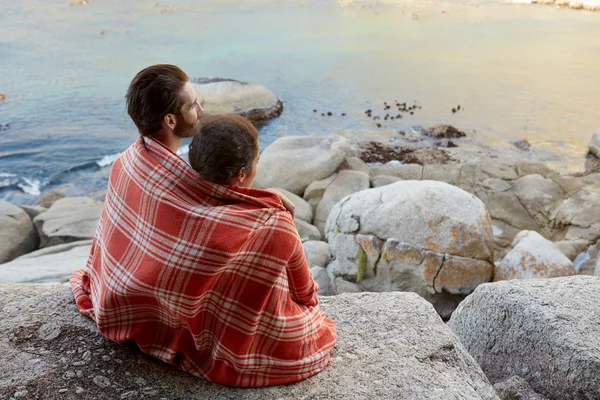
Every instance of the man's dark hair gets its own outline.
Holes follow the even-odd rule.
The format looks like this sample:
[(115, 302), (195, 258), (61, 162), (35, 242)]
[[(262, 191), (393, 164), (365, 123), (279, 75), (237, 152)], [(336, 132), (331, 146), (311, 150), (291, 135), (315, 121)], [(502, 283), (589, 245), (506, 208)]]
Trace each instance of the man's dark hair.
[(241, 168), (245, 167), (247, 173), (251, 172), (253, 162), (258, 152), (258, 132), (249, 120), (234, 114), (209, 116), (202, 121), (199, 133), (193, 138), (189, 148), (189, 160), (193, 169), (197, 171), (202, 178), (218, 184), (228, 184), (238, 173)]
[(189, 78), (186, 73), (176, 66), (165, 64), (158, 64), (146, 68), (139, 72), (131, 82), (126, 95), (127, 111), (142, 136), (152, 136), (161, 129), (162, 120), (165, 115), (171, 113), (175, 114), (181, 111), (183, 104), (181, 92)]

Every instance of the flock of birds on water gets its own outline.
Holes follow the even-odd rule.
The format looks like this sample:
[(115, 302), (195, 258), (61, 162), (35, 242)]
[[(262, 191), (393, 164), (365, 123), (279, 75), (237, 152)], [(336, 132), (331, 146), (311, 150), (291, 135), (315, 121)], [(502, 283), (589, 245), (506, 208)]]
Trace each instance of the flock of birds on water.
[[(415, 100), (411, 106), (406, 102), (401, 103), (396, 100), (391, 104), (389, 104), (385, 101), (384, 101), (382, 110), (367, 109), (364, 113), (369, 118), (375, 121), (381, 120), (382, 121), (394, 120), (403, 118), (402, 113), (407, 113), (414, 116), (415, 111), (422, 108)], [(451, 109), (452, 115), (462, 110), (461, 105), (457, 105)], [(321, 116), (325, 117), (326, 116), (330, 117), (334, 114), (330, 111), (325, 112), (321, 112)], [(379, 128), (383, 127), (381, 122), (376, 122), (376, 126)], [(346, 112), (341, 112), (341, 117), (346, 116)], [(313, 113), (318, 113), (318, 109), (313, 109)], [(391, 107), (394, 106), (398, 113)], [(380, 115), (373, 115), (376, 113)], [(381, 115), (385, 112), (384, 116)]]

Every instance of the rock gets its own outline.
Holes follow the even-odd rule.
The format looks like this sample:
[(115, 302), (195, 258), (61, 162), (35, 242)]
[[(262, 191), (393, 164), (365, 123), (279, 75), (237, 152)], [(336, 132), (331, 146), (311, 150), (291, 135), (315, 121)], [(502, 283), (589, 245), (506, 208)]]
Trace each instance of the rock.
[(485, 204), (492, 218), (502, 221), (513, 227), (523, 230), (535, 230), (539, 229), (538, 225), (521, 203), (516, 195), (510, 191), (495, 193), (491, 195), (485, 200)]
[(534, 231), (523, 231), (516, 236), (513, 242), (513, 248), (500, 263), (496, 265), (494, 281), (498, 281), (502, 280), (519, 279), (550, 278), (567, 276), (576, 274), (572, 262), (550, 241), (541, 236), (540, 234)]
[(256, 83), (243, 82), (231, 79), (215, 78), (201, 78), (191, 80), (198, 96), (198, 100), (207, 113), (214, 114), (234, 113), (239, 114), (249, 119), (254, 122), (259, 122), (277, 117), (283, 112), (283, 105), (276, 95), (264, 86)]
[(373, 166), (371, 169), (371, 176), (376, 176), (380, 175), (393, 176), (403, 180), (421, 180), (423, 176), (423, 166), (418, 164), (403, 164), (405, 165), (387, 166)]
[(525, 138), (520, 140), (512, 142), (513, 145), (519, 149), (527, 151), (531, 149), (531, 145), (527, 139)]
[(302, 195), (307, 187), (313, 182), (327, 178), (335, 172), (344, 160), (349, 150), (349, 143), (347, 139), (339, 136), (317, 136), (307, 137), (287, 136), (276, 140), (262, 152), (258, 165), (258, 170), (254, 186), (258, 188), (277, 187), (283, 188), (298, 195)]
[(600, 278), (585, 276), (574, 276), (564, 278), (508, 281), (481, 285), (459, 305), (448, 324), (482, 368), (493, 384), (504, 381), (516, 375), (521, 377), (538, 393), (552, 399), (596, 399), (600, 390), (600, 337), (597, 330), (600, 323)]
[(343, 278), (337, 277), (333, 282), (333, 292), (338, 295), (344, 293), (360, 293), (364, 291), (356, 284), (345, 280)]
[(304, 221), (295, 218), (294, 222), (300, 238), (302, 242), (315, 240), (316, 241), (320, 241), (322, 237), (321, 232), (314, 226)]
[(455, 128), (455, 127), (448, 125), (440, 124), (423, 130), (422, 133), (427, 136), (434, 138), (441, 139), (445, 139), (465, 137), (466, 133)]
[(549, 217), (558, 202), (562, 201), (563, 191), (558, 185), (551, 180), (542, 177), (541, 175), (534, 174), (524, 176), (511, 183), (511, 189), (525, 209), (542, 230), (549, 225)]
[(316, 281), (319, 286), (318, 296), (330, 295), (330, 279), (325, 268), (318, 266), (313, 266), (310, 270), (314, 280)]
[(474, 196), (458, 188), (442, 182), (428, 181), (401, 181), (393, 184), (352, 194), (334, 206), (327, 220), (326, 232), (335, 260), (330, 263), (327, 269), (332, 279), (340, 277), (347, 281), (356, 282), (364, 289), (372, 291), (414, 291), (432, 302), (439, 311), (444, 310), (443, 318), (450, 316), (446, 313), (455, 306), (459, 297), (469, 294), (478, 284), (491, 281), (493, 272), (493, 237), (491, 220), (482, 202)]
[(589, 149), (589, 153), (594, 155), (595, 157), (600, 158), (600, 130), (599, 128), (594, 134), (591, 139), (588, 147)]
[(371, 187), (375, 187), (374, 188), (383, 186), (391, 184), (399, 181), (403, 179), (394, 176), (386, 175), (375, 175), (377, 176), (373, 176), (370, 180)]
[(566, 200), (553, 211), (550, 217), (550, 226), (556, 229), (562, 228), (567, 230), (563, 240), (587, 240), (590, 242), (596, 242), (600, 236), (600, 185), (594, 185), (585, 187)]
[(81, 240), (93, 238), (102, 210), (103, 204), (90, 198), (84, 197), (76, 197), (72, 198), (65, 198), (57, 200), (47, 211), (35, 217), (33, 221), (41, 239), (40, 248)]
[(545, 178), (552, 176), (557, 175), (557, 173), (546, 165), (540, 162), (531, 161), (527, 160), (522, 160), (517, 162), (516, 167), (518, 176), (521, 177), (528, 175), (535, 174), (540, 175)]
[(56, 188), (41, 194), (36, 205), (47, 209), (51, 207), (57, 200), (67, 197), (65, 191), (67, 188), (67, 186), (62, 186), (57, 188)]
[(369, 175), (358, 171), (342, 170), (331, 184), (326, 190), (321, 201), (316, 208), (314, 218), (314, 224), (322, 234), (325, 230), (325, 226), (329, 213), (336, 203), (348, 195), (362, 190), (369, 189), (370, 186)]
[(454, 185), (457, 185), (459, 181), (461, 173), (461, 164), (449, 164), (447, 165), (424, 165), (423, 170), (422, 180), (432, 180), (444, 182)]
[(295, 207), (294, 218), (299, 219), (308, 223), (311, 224), (313, 220), (313, 212), (312, 208), (308, 202), (302, 198), (293, 193), (281, 188), (275, 189), (279, 191), (293, 203)]
[(527, 382), (518, 376), (514, 376), (503, 382), (498, 383), (493, 386), (501, 400), (547, 400), (547, 398), (533, 391)]
[(364, 161), (357, 157), (346, 157), (343, 163), (340, 165), (339, 170), (348, 170), (359, 171), (365, 173), (369, 175), (372, 169)]
[(42, 249), (22, 256), (0, 266), (0, 282), (29, 283), (59, 283), (68, 282), (71, 275), (74, 271), (84, 268), (89, 257), (92, 240), (83, 240), (85, 241), (72, 242)]
[(311, 206), (316, 207), (321, 200), (327, 187), (333, 182), (337, 176), (337, 173), (335, 173), (327, 178), (313, 182), (305, 189), (303, 197)]
[(20, 206), (27, 214), (30, 218), (31, 219), (35, 218), (38, 215), (48, 210), (47, 209), (47, 208), (39, 206)]
[(560, 251), (568, 258), (572, 261), (587, 248), (590, 243), (585, 240), (575, 240), (571, 241), (561, 241), (554, 243), (555, 247)]
[[(128, 398), (144, 397), (178, 399), (196, 398), (215, 399), (348, 399), (358, 398), (436, 400), (455, 398), (493, 400), (498, 398), (488, 380), (457, 338), (435, 313), (431, 306), (412, 293), (360, 293), (320, 298), (320, 307), (337, 324), (338, 340), (328, 367), (317, 375), (299, 383), (251, 390), (216, 385), (152, 360), (140, 353), (135, 346), (114, 343), (101, 336), (92, 321), (80, 315), (74, 305), (70, 288), (61, 286), (0, 284), (0, 308), (3, 312), (0, 336), (8, 340), (0, 340), (0, 362), (3, 366), (0, 381), (0, 397), (7, 398), (17, 391), (27, 391), (29, 399), (45, 398), (68, 385), (69, 389), (85, 388), (84, 398), (117, 399), (126, 393), (139, 393)], [(36, 332), (39, 327), (50, 322), (61, 325), (61, 335), (51, 341), (45, 341), (27, 333)], [(80, 347), (112, 355), (108, 362), (95, 355), (84, 365), (72, 367), (73, 362), (81, 361)], [(66, 382), (63, 378), (64, 371), (74, 369), (80, 373)], [(44, 351), (43, 358), (34, 353)]]
[(328, 265), (332, 258), (331, 249), (328, 243), (321, 241), (310, 240), (303, 243), (303, 246), (306, 256), (309, 267), (319, 266), (324, 268)]
[(25, 211), (18, 207), (0, 199), (0, 264), (7, 262), (36, 249), (39, 243), (39, 238), (31, 219)]

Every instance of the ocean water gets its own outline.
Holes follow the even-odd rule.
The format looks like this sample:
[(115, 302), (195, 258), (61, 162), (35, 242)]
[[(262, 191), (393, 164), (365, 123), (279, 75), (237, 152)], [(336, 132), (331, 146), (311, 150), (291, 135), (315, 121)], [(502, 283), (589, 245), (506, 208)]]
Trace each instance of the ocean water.
[[(600, 73), (600, 13), (543, 6), (485, 1), (359, 1), (309, 0), (189, 1), (26, 0), (18, 2), (0, 0), (0, 92), (7, 97), (0, 101), (0, 197), (18, 204), (34, 204), (40, 193), (64, 185), (69, 195), (91, 195), (105, 188), (110, 165), (116, 156), (137, 138), (136, 130), (126, 113), (123, 96), (132, 77), (145, 66), (156, 63), (176, 63), (192, 77), (224, 77), (262, 83), (275, 92), (285, 104), (282, 116), (259, 127), (262, 148), (283, 135), (342, 135), (358, 140), (390, 140), (400, 130), (446, 122), (465, 130), (472, 141), (488, 147), (512, 149), (511, 141), (527, 138), (535, 148), (525, 156), (554, 163), (558, 168), (580, 169), (589, 139), (600, 124)], [(383, 102), (418, 103), (422, 108), (400, 120), (385, 121), (380, 128), (363, 113), (368, 108), (384, 113)], [(320, 116), (330, 110), (332, 117)], [(460, 112), (450, 110), (460, 104)], [(185, 156), (186, 146), (179, 151)]]

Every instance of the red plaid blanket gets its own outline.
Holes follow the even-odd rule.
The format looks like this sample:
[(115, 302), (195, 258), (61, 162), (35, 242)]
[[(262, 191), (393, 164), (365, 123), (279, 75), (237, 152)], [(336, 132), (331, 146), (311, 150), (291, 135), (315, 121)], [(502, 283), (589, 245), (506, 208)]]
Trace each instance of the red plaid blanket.
[(304, 379), (324, 369), (335, 341), (335, 324), (322, 313), (317, 304), (317, 286), (312, 277), (291, 216), (276, 195), (268, 191), (216, 185), (199, 179), (194, 171), (180, 158), (155, 140), (140, 138), (117, 159), (112, 167), (105, 204), (86, 268), (72, 274), (71, 283), (79, 311), (94, 320), (102, 334), (116, 342), (135, 341), (141, 350), (159, 359), (217, 383), (231, 386), (256, 387), (289, 383)]

